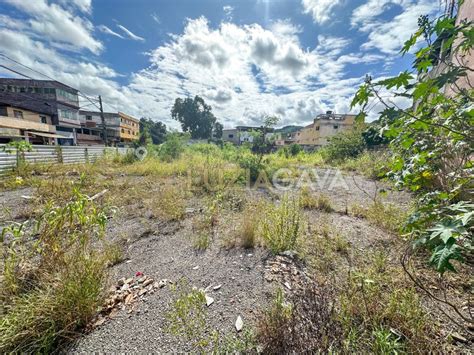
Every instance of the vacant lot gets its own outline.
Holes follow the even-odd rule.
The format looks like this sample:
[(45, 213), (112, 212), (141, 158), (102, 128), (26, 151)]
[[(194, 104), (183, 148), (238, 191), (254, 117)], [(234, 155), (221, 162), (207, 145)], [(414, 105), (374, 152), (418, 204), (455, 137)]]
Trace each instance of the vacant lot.
[[(4, 180), (5, 189), (0, 193), (2, 228), (24, 222), (24, 228), (17, 238), (10, 228), (5, 238), (2, 280), (12, 287), (4, 291), (3, 330), (13, 332), (25, 331), (11, 315), (21, 316), (20, 305), (33, 292), (40, 292), (41, 297), (57, 290), (64, 275), (54, 270), (67, 260), (82, 262), (90, 257), (104, 257), (104, 275), (98, 279), (101, 289), (79, 296), (82, 302), (92, 302), (87, 316), (63, 333), (32, 318), (28, 323), (37, 333), (10, 339), (2, 338), (1, 350), (51, 349), (58, 346), (69, 351), (87, 352), (98, 351), (117, 352), (260, 351), (269, 352), (298, 351), (423, 352), (433, 350), (468, 351), (470, 336), (442, 313), (451, 314), (451, 309), (437, 305), (416, 288), (403, 271), (399, 259), (405, 249), (405, 242), (398, 232), (411, 206), (410, 194), (396, 190), (385, 182), (371, 180), (356, 172), (326, 166), (302, 152), (300, 158), (268, 157), (265, 174), (271, 178), (283, 166), (294, 180), (279, 189), (265, 184), (265, 179), (248, 182), (245, 177), (250, 175), (230, 158), (212, 148), (187, 150), (180, 158), (167, 162), (152, 158), (140, 162), (128, 162), (118, 158), (108, 158), (91, 165), (34, 168), (20, 185), (12, 176)], [(104, 233), (79, 245), (77, 250), (89, 250), (83, 259), (70, 259), (62, 255), (50, 261), (41, 252), (29, 259), (25, 248), (36, 246), (35, 241), (46, 241), (46, 230), (37, 231), (31, 221), (39, 220), (78, 199), (79, 194), (86, 197), (73, 215), (86, 219), (92, 213), (104, 212), (104, 220), (97, 216), (97, 226), (88, 231), (94, 234), (104, 222)], [(461, 303), (469, 287), (469, 269), (447, 280), (449, 294)], [(55, 239), (84, 233), (76, 226), (93, 222), (81, 219), (68, 225), (66, 217), (60, 228), (50, 219), (47, 226), (56, 228)], [(436, 291), (435, 274), (427, 269), (424, 280)], [(51, 333), (47, 345), (36, 340), (46, 330)], [(30, 304), (44, 317), (45, 313), (33, 297)], [(82, 312), (88, 307), (73, 305), (74, 312)], [(75, 248), (75, 242), (70, 241), (60, 246)], [(83, 280), (74, 287), (85, 287)], [(6, 257), (15, 250), (15, 258)], [(308, 171), (313, 184), (305, 176)]]

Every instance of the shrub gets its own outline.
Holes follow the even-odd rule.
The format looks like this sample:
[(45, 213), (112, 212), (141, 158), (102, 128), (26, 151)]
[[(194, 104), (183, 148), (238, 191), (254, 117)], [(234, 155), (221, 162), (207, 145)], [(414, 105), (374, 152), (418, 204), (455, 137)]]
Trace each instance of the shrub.
[(268, 204), (263, 212), (263, 216), (259, 228), (259, 234), (267, 247), (275, 254), (281, 252), (288, 250), (294, 250), (297, 246), (298, 241), (302, 234), (303, 230), (303, 218), (300, 209), (298, 199), (290, 199), (286, 194), (282, 199), (279, 205)]
[(159, 151), (159, 155), (161, 159), (168, 162), (174, 160), (178, 159), (185, 150), (185, 142), (188, 140), (189, 136), (178, 133), (168, 133), (166, 137), (166, 141), (160, 146)]
[(326, 160), (330, 162), (339, 162), (349, 158), (354, 158), (361, 154), (366, 148), (365, 143), (362, 137), (361, 130), (358, 128), (350, 131), (342, 132), (330, 138), (329, 143), (323, 150), (323, 154)]

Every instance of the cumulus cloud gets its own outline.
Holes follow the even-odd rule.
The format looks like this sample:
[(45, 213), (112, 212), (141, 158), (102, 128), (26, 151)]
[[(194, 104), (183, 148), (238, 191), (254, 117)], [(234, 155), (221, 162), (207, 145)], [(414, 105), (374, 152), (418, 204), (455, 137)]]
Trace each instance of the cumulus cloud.
[(322, 24), (328, 21), (331, 17), (333, 8), (334, 8), (341, 3), (341, 0), (302, 0), (303, 12), (306, 14), (310, 14), (313, 18), (314, 22)]
[(144, 38), (139, 36), (135, 34), (125, 27), (123, 25), (117, 24), (117, 27), (121, 29), (125, 34), (127, 37), (133, 40), (140, 41), (145, 41), (145, 39)]
[[(353, 11), (351, 23), (352, 27), (357, 28), (361, 31), (368, 34), (368, 41), (362, 45), (362, 49), (368, 50), (375, 49), (387, 54), (396, 54), (401, 48), (403, 44), (418, 28), (417, 22), (420, 15), (433, 15), (440, 11), (438, 2), (430, 0), (369, 0), (368, 2), (360, 6)], [(399, 7), (400, 13), (390, 18), (381, 18), (381, 15), (393, 7)]]
[(49, 3), (45, 0), (26, 1), (20, 0), (4, 0), (9, 4), (29, 15), (30, 17), (27, 21), (29, 31), (38, 36), (43, 36), (47, 38), (51, 41), (60, 43), (70, 46), (68, 48), (87, 49), (96, 54), (102, 51), (103, 47), (102, 43), (94, 38), (92, 34), (94, 28), (90, 21), (54, 3)]

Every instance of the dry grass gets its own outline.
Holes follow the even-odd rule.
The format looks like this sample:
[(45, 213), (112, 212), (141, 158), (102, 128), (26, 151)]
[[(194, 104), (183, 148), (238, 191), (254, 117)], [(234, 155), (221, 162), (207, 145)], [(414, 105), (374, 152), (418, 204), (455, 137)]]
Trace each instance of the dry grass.
[(327, 195), (321, 193), (319, 194), (315, 194), (306, 186), (301, 189), (300, 195), (300, 207), (307, 209), (317, 209), (326, 212), (332, 212), (333, 210), (330, 199)]
[(365, 218), (377, 226), (391, 232), (399, 233), (407, 217), (409, 212), (400, 208), (391, 203), (374, 202), (365, 207), (358, 204), (354, 204), (349, 207), (349, 213), (354, 216), (361, 218)]
[(292, 353), (327, 353), (340, 349), (343, 337), (342, 325), (337, 318), (334, 301), (335, 291), (328, 285), (310, 283), (305, 285), (302, 291), (295, 292), (285, 303), (283, 292), (279, 289), (271, 306), (261, 317), (257, 325), (257, 338), (263, 349), (263, 353), (273, 354)]

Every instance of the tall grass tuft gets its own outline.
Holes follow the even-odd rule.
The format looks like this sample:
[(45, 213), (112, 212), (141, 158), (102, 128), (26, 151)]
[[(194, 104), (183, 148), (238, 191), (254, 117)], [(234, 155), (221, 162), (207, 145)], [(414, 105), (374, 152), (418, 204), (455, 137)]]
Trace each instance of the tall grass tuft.
[(104, 234), (107, 217), (87, 196), (75, 189), (72, 200), (59, 207), (50, 202), (34, 229), (14, 226), (5, 228), (2, 232), (2, 249), (3, 259), (0, 283), (0, 297), (3, 307), (0, 317), (0, 352), (51, 352), (63, 341), (71, 338), (92, 319), (102, 302), (102, 294), (107, 262), (107, 257), (100, 247)]
[(304, 223), (300, 208), (300, 204), (299, 199), (291, 198), (285, 194), (279, 205), (268, 204), (263, 212), (263, 216), (259, 227), (259, 233), (266, 246), (275, 254), (281, 252), (288, 250), (295, 250), (299, 239), (303, 232)]

